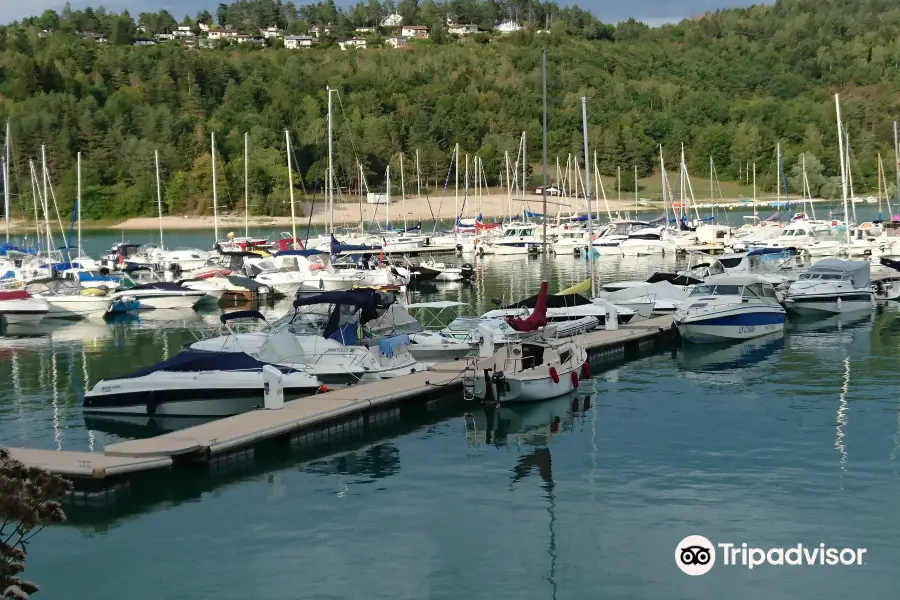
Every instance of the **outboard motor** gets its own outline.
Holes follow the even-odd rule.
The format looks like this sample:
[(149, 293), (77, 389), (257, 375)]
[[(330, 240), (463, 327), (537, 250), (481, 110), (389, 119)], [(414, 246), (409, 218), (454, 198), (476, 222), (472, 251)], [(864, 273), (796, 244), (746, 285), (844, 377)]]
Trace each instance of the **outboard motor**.
[(473, 278), (475, 273), (473, 265), (470, 263), (463, 263), (460, 268), (460, 273), (462, 277), (465, 281), (469, 281)]

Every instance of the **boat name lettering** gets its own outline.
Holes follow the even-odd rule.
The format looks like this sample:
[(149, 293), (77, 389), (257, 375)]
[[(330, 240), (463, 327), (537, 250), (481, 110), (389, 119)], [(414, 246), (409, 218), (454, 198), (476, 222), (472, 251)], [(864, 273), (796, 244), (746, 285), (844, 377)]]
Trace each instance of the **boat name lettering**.
[(739, 326), (738, 332), (742, 334), (745, 333), (751, 333), (755, 332), (757, 326), (753, 325), (746, 325), (744, 326)]

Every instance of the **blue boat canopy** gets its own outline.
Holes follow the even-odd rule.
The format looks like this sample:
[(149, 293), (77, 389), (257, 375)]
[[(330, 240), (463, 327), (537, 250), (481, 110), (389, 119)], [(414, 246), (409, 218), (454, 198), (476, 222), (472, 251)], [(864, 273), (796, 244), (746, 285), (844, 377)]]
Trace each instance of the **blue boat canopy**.
[(349, 251), (381, 250), (381, 246), (353, 245), (349, 244), (345, 244), (336, 239), (332, 233), (331, 235), (330, 252), (334, 255)]
[[(384, 294), (373, 289), (365, 289), (361, 288), (347, 291), (334, 291), (296, 298), (293, 303), (295, 310), (300, 307), (321, 304), (327, 304), (334, 305), (322, 336), (328, 338), (346, 324), (349, 318), (358, 311), (360, 312), (359, 324), (362, 325), (379, 317), (378, 309), (386, 309), (394, 303), (395, 299), (392, 294)], [(342, 307), (351, 307), (356, 309), (348, 314)]]
[(328, 254), (325, 252), (320, 250), (312, 249), (291, 249), (287, 250), (283, 250), (276, 253), (274, 257), (285, 256), (298, 256), (307, 257), (319, 255)]

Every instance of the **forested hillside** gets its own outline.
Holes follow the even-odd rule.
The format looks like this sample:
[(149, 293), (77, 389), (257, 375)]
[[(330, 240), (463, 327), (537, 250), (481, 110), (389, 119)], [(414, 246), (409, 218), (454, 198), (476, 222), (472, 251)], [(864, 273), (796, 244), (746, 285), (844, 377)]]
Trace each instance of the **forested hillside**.
[[(857, 193), (875, 189), (876, 153), (883, 153), (890, 182), (894, 172), (892, 120), (900, 117), (900, 6), (891, 0), (782, 0), (773, 5), (721, 11), (656, 29), (633, 21), (606, 26), (585, 11), (532, 2), (513, 4), (453, 0), (448, 4), (405, 0), (397, 8), (407, 21), (431, 26), (432, 40), (416, 40), (407, 48), (379, 47), (388, 31), (375, 36), (366, 50), (341, 51), (330, 38), (310, 49), (218, 45), (210, 49), (187, 49), (174, 44), (133, 47), (137, 22), (156, 30), (174, 27), (172, 15), (117, 15), (98, 10), (52, 12), (0, 29), (0, 118), (12, 123), (15, 211), (30, 204), (28, 161), (46, 144), (49, 169), (63, 207), (73, 204), (76, 152), (83, 152), (84, 216), (114, 218), (155, 213), (154, 150), (160, 151), (165, 206), (170, 214), (209, 212), (211, 203), (210, 132), (217, 134), (219, 196), (228, 207), (241, 208), (244, 182), (243, 135), (250, 132), (249, 182), (255, 212), (284, 213), (286, 185), (284, 129), (291, 131), (299, 194), (322, 180), (326, 130), (326, 86), (333, 86), (336, 176), (342, 186), (357, 187), (357, 161), (362, 162), (370, 188), (380, 187), (388, 160), (397, 174), (402, 151), (408, 182), (413, 177), (414, 153), (419, 149), (422, 173), (432, 187), (444, 185), (454, 144), (482, 158), (490, 181), (496, 183), (507, 149), (514, 157), (521, 132), (526, 131), (530, 161), (540, 162), (540, 48), (548, 50), (550, 156), (582, 155), (580, 98), (587, 95), (591, 141), (604, 174), (636, 165), (643, 176), (658, 168), (657, 146), (662, 144), (671, 168), (683, 142), (693, 174), (705, 174), (712, 155), (720, 178), (737, 179), (750, 161), (757, 162), (760, 186), (774, 187), (774, 147), (780, 141), (789, 178), (804, 151), (814, 193), (833, 194), (831, 178), (839, 173), (833, 92), (841, 92), (844, 121), (849, 133)], [(332, 23), (336, 39), (396, 9), (374, 0), (341, 13), (332, 2), (301, 7), (269, 0), (243, 1), (184, 22), (220, 22), (250, 32), (276, 24), (288, 32), (303, 33), (310, 25)], [(484, 33), (459, 40), (446, 34), (446, 16), (486, 28), (514, 14), (526, 30), (506, 36)], [(109, 36), (105, 46), (75, 35), (86, 30)]]

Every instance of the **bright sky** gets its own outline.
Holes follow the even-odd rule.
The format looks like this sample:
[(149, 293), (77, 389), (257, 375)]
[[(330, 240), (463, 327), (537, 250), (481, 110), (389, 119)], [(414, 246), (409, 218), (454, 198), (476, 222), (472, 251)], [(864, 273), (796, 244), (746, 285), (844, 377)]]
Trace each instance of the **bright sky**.
[[(747, 5), (754, 3), (767, 3), (771, 0), (633, 0), (621, 3), (604, 2), (600, 0), (580, 0), (577, 4), (589, 9), (603, 21), (614, 23), (632, 17), (652, 25), (672, 22), (718, 8)], [(217, 0), (72, 0), (71, 5), (75, 8), (87, 5), (95, 6), (102, 5), (115, 10), (128, 9), (135, 17), (139, 12), (155, 11), (165, 8), (174, 14), (179, 19), (185, 14), (193, 15), (204, 7), (213, 12), (218, 4)], [(31, 0), (24, 2), (17, 0), (0, 0), (0, 23), (5, 23), (28, 16), (39, 14), (49, 7), (58, 10), (64, 5), (65, 0)], [(339, 6), (348, 4), (348, 0), (338, 0)], [(562, 4), (571, 3), (564, 0)]]

